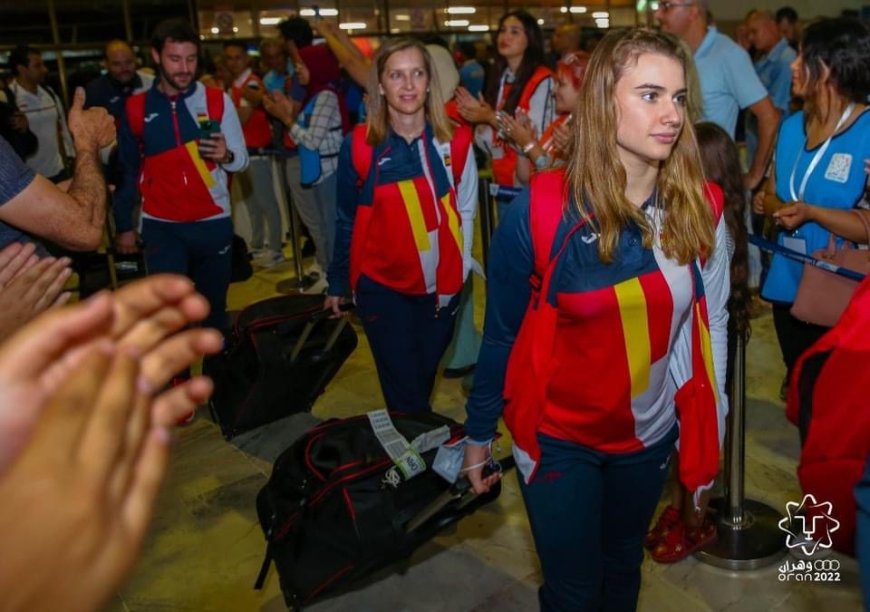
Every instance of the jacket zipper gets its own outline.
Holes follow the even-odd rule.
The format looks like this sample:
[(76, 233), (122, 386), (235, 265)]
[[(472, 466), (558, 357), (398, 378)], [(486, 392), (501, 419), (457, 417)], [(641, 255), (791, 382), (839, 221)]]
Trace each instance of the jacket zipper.
[[(175, 138), (176, 138), (176, 146), (183, 146), (178, 119), (176, 105), (177, 99), (170, 99), (171, 113)], [(185, 186), (188, 186), (188, 178), (186, 172), (183, 169), (182, 174)]]

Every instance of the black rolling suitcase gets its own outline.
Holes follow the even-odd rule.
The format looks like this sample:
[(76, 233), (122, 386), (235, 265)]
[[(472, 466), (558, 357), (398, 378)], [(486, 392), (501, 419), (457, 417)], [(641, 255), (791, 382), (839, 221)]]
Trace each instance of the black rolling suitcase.
[(323, 310), (323, 295), (287, 295), (268, 299), (251, 305), (242, 310), (235, 322), (227, 348), (220, 354), (205, 361), (204, 372), (213, 378), (215, 386), (210, 405), (213, 417), (220, 426), (224, 436), (229, 439), (243, 432), (298, 412), (308, 411), (357, 345), (357, 336), (345, 317), (330, 320), (328, 311)]
[[(269, 481), (257, 496), (258, 517), (267, 541), (266, 557), (255, 588), (262, 586), (272, 562), (276, 565), (285, 602), (291, 609), (299, 609), (326, 593), (343, 588), (381, 568), (410, 556), (413, 551), (443, 529), (499, 496), (501, 482), (485, 494), (477, 497), (463, 478), (452, 486), (430, 468), (438, 447), (419, 453), (428, 469), (410, 478), (403, 478), (374, 431), (367, 414), (357, 417), (325, 421), (307, 432), (277, 458)], [(445, 426), (452, 440), (463, 437), (462, 426), (449, 418), (433, 413), (411, 415), (390, 413), (395, 428), (408, 442)], [(501, 462), (504, 468), (513, 467), (513, 458)]]

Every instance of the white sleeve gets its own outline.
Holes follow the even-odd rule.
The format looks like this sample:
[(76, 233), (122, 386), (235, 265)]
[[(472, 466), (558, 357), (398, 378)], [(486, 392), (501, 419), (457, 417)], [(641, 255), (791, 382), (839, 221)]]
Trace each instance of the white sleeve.
[(237, 112), (229, 96), (224, 92), (224, 110), (221, 125), (221, 131), (225, 138), (227, 147), (233, 154), (234, 158), (232, 162), (221, 166), (228, 172), (238, 172), (247, 168), (249, 160), (241, 125)]
[[(717, 422), (720, 447), (723, 443), (726, 429), (725, 420), (729, 409), (725, 386), (727, 363), (727, 331), (728, 315), (727, 304), (730, 294), (730, 255), (727, 245), (727, 230), (723, 216), (716, 227), (714, 253), (701, 269), (701, 273), (706, 300), (714, 370), (717, 392)], [(692, 377), (692, 318), (690, 313), (683, 322), (674, 341), (669, 367), (669, 371), (676, 391)]]
[(478, 204), (478, 172), (473, 147), (469, 142), (469, 150), (466, 157), (466, 161), (457, 191), (457, 207), (461, 219), (463, 239), (463, 281), (467, 276), (469, 271), (472, 267), (472, 249), (474, 238), (474, 220), (476, 216)]
[(727, 326), (729, 317), (727, 306), (730, 295), (730, 263), (731, 255), (728, 248), (728, 232), (723, 214), (719, 220), (715, 234), (715, 246), (711, 257), (706, 262), (701, 271), (706, 298), (715, 373), (719, 399), (718, 406), (718, 415), (720, 448), (724, 438), (726, 417), (729, 409), (725, 386), (728, 354)]
[(554, 118), (554, 101), (552, 93), (553, 87), (553, 79), (549, 77), (541, 81), (529, 101), (529, 109), (528, 114), (537, 131), (536, 137), (539, 139)]

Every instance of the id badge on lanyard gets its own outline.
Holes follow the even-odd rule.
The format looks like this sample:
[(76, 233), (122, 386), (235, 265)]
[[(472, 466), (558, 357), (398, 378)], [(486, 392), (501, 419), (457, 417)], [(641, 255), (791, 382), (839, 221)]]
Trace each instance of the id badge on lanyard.
[[(810, 177), (820, 162), (827, 150), (831, 142), (833, 137), (840, 129), (851, 114), (854, 108), (854, 103), (850, 103), (844, 111), (839, 120), (833, 132), (818, 149), (813, 156), (802, 177), (800, 185), (797, 191), (795, 189), (795, 177), (800, 157), (800, 152), (798, 155), (793, 166), (789, 182), (791, 201), (803, 201), (807, 184)], [(805, 138), (804, 149), (807, 142)]]

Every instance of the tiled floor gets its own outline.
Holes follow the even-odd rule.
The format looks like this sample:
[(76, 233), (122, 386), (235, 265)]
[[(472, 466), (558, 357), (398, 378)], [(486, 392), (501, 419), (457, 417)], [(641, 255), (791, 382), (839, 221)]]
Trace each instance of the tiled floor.
[[(228, 443), (203, 413), (192, 426), (178, 432), (173, 462), (139, 566), (110, 609), (136, 611), (279, 611), (285, 609), (276, 574), (272, 571), (262, 592), (251, 589), (263, 558), (264, 539), (256, 520), (254, 498), (270, 474), (270, 461), (300, 432), (321, 418), (353, 415), (383, 406), (366, 339), (360, 334), (360, 345), (309, 414), (298, 415)], [(419, 550), (403, 573), (387, 572), (354, 591), (310, 606), (312, 611), (529, 611), (537, 609), (536, 590), (541, 578), (515, 477), (510, 476), (498, 501), (462, 521), (451, 534), (447, 532)], [(668, 567), (645, 560), (639, 609), (644, 612), (675, 611), (844, 611), (861, 609), (856, 566), (852, 560), (837, 555), (843, 565), (840, 584), (779, 582), (777, 564), (763, 569), (737, 573), (714, 568), (692, 558)], [(747, 495), (783, 511), (787, 502), (801, 499), (794, 474), (798, 452), (797, 430), (785, 420), (778, 393), (782, 372), (769, 313), (756, 320), (748, 352)], [(231, 290), (230, 308), (274, 294), (274, 285), (292, 274), (290, 263), (257, 274), (252, 280)], [(449, 416), (462, 420), (464, 399), (459, 381), (438, 380), (433, 405)]]

